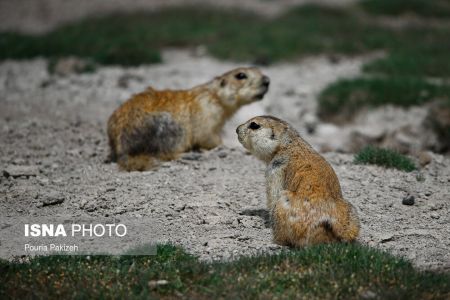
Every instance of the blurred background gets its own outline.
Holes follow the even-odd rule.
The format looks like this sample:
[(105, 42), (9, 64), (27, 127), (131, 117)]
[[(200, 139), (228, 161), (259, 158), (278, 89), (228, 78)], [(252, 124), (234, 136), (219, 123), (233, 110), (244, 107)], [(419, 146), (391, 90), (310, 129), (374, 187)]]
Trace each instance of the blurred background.
[(225, 128), (225, 145), (238, 146), (233, 132), (236, 125), (255, 115), (272, 114), (289, 121), (319, 150), (354, 153), (369, 145), (392, 149), (413, 156), (424, 166), (431, 160), (428, 151), (449, 154), (450, 147), (450, 0), (323, 0), (235, 0), (222, 1), (200, 0), (115, 0), (19, 0), (11, 1), (1, 0), (0, 6), (0, 91), (3, 108), (0, 117), (11, 127), (26, 120), (38, 127), (57, 128), (76, 123), (86, 124), (93, 136), (104, 136), (104, 127), (109, 114), (132, 94), (150, 85), (159, 88), (189, 88), (239, 65), (257, 65), (272, 78), (271, 90), (264, 100), (242, 109)]

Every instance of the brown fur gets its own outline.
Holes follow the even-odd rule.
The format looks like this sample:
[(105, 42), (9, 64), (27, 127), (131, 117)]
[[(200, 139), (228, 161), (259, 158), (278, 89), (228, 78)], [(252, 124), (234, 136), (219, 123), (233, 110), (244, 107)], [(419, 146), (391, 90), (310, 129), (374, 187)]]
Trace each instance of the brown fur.
[[(140, 171), (147, 170), (153, 167), (161, 160), (170, 160), (176, 158), (179, 154), (196, 148), (211, 149), (221, 144), (220, 132), (225, 122), (241, 106), (261, 99), (268, 89), (269, 79), (256, 68), (239, 68), (224, 74), (205, 84), (200, 85), (188, 90), (156, 90), (150, 87), (145, 91), (134, 96), (118, 108), (111, 116), (108, 122), (108, 134), (111, 151), (111, 161), (117, 161), (121, 168), (128, 171), (136, 170)], [(237, 78), (238, 74), (245, 74), (245, 78)]]
[[(277, 244), (295, 246), (343, 241), (354, 241), (358, 236), (360, 228), (359, 221), (353, 206), (343, 198), (339, 181), (333, 169), (328, 162), (305, 141), (298, 134), (288, 123), (271, 116), (263, 116), (254, 118), (239, 126), (237, 131), (240, 142), (253, 154), (267, 163), (268, 167), (266, 171), (267, 193), (268, 206), (271, 214), (274, 238)], [(251, 129), (251, 122), (256, 129)]]

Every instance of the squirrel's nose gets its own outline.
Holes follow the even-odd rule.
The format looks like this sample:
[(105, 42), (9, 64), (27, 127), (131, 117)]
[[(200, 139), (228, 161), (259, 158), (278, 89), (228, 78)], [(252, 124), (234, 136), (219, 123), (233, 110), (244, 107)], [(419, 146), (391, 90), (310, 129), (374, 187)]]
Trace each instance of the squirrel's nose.
[(262, 80), (262, 84), (263, 86), (268, 87), (270, 83), (270, 80), (268, 76), (263, 76)]
[(240, 133), (240, 128), (243, 127), (243, 124), (239, 125), (236, 129), (236, 132), (238, 136)]

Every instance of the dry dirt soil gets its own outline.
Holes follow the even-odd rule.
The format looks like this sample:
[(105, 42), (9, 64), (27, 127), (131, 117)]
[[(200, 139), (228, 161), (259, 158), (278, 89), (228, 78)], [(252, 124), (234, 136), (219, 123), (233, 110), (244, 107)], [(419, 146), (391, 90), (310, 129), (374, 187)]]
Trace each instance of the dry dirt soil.
[[(323, 57), (310, 58), (297, 63), (279, 64), (262, 69), (272, 80), (272, 86), (265, 99), (241, 110), (227, 125), (224, 132), (224, 145), (209, 152), (188, 153), (178, 160), (163, 164), (158, 170), (146, 172), (119, 172), (116, 165), (104, 163), (108, 150), (105, 128), (107, 118), (114, 109), (131, 95), (149, 85), (159, 88), (187, 88), (203, 82), (236, 66), (232, 63), (224, 62), (182, 51), (165, 51), (163, 64), (133, 68), (104, 67), (91, 74), (73, 74), (65, 77), (48, 74), (46, 61), (42, 59), (18, 62), (0, 62), (0, 218), (27, 216), (61, 216), (66, 218), (88, 216), (113, 218), (125, 223), (132, 220), (150, 224), (156, 222), (162, 225), (152, 230), (152, 238), (159, 242), (173, 242), (206, 260), (227, 259), (241, 255), (277, 251), (281, 248), (272, 242), (265, 204), (264, 165), (246, 152), (237, 142), (234, 131), (236, 125), (255, 115), (270, 113), (292, 122), (306, 138), (317, 148), (330, 137), (307, 133), (303, 124), (314, 110), (317, 93), (326, 85), (337, 78), (355, 76), (366, 57), (347, 59), (331, 62)], [(409, 258), (419, 267), (438, 269), (450, 269), (450, 158), (431, 153), (431, 162), (419, 171), (408, 173), (374, 166), (354, 165), (352, 155), (329, 152), (324, 155), (332, 165), (340, 179), (344, 195), (358, 210), (362, 224), (360, 242)], [(414, 196), (415, 204), (410, 206), (401, 203), (408, 194)]]

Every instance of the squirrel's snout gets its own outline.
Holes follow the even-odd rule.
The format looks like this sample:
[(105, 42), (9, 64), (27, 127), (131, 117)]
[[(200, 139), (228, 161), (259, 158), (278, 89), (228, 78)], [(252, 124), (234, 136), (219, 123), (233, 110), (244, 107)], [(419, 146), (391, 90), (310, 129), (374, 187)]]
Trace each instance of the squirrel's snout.
[(243, 139), (243, 130), (242, 132), (243, 125), (241, 125), (236, 128), (237, 137), (240, 143), (242, 143)]
[(239, 125), (236, 129), (236, 134), (239, 135), (240, 133), (240, 129), (242, 125)]

